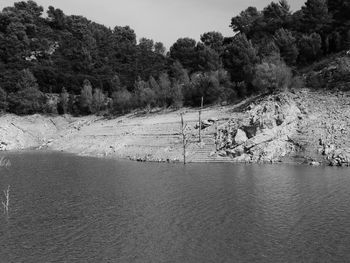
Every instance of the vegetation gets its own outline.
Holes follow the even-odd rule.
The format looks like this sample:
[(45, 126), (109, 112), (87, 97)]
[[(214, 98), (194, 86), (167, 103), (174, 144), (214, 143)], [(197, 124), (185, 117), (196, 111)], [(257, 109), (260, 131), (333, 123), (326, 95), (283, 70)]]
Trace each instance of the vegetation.
[[(300, 10), (293, 13), (286, 0), (271, 3), (261, 11), (251, 6), (230, 20), (234, 36), (225, 38), (218, 32), (207, 32), (202, 34), (198, 43), (194, 39), (180, 38), (171, 46), (167, 54), (163, 44), (143, 37), (138, 42), (134, 30), (127, 26), (117, 26), (112, 29), (91, 21), (84, 17), (74, 15), (68, 16), (61, 10), (50, 6), (44, 15), (44, 9), (33, 1), (16, 2), (14, 6), (4, 8), (0, 14), (0, 111), (21, 114), (43, 113), (76, 114), (124, 113), (136, 108), (169, 107), (179, 107), (183, 105), (198, 106), (203, 95), (205, 104), (235, 101), (246, 96), (289, 88), (295, 84), (300, 85), (298, 70), (334, 53), (350, 49), (350, 2), (346, 0), (329, 1), (325, 0), (307, 0)], [(338, 61), (339, 65), (347, 72), (349, 67), (348, 61)]]

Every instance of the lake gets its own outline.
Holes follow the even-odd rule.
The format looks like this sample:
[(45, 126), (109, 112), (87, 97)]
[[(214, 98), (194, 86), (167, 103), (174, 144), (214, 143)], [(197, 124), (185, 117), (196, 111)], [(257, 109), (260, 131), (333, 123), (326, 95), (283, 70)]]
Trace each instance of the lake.
[(191, 164), (184, 166), (180, 164), (141, 163), (81, 157), (66, 154), (39, 152), (7, 155), (12, 163), (12, 168), (0, 170), (0, 191), (11, 185), (9, 216), (0, 213), (0, 262), (199, 262), (350, 262), (350, 170), (346, 168), (313, 167), (292, 165)]

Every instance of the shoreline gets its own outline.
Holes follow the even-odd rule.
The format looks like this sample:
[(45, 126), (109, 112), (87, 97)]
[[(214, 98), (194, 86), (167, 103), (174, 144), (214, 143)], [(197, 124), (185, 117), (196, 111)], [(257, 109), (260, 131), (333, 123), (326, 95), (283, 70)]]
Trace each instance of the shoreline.
[(95, 116), (74, 117), (70, 116), (45, 116), (41, 115), (21, 116), (6, 114), (0, 117), (0, 151), (14, 151), (43, 149), (85, 156), (137, 161), (182, 163), (183, 159), (183, 148), (180, 130), (180, 113), (185, 112), (184, 119), (188, 126), (186, 132), (189, 142), (186, 151), (187, 163), (223, 163), (227, 162), (248, 163), (290, 163), (297, 164), (306, 163), (314, 165), (350, 166), (350, 133), (346, 127), (350, 127), (350, 94), (318, 92), (305, 89), (295, 92), (288, 92), (261, 97), (248, 99), (236, 105), (207, 107), (202, 110), (202, 118), (208, 126), (202, 130), (202, 142), (198, 143), (198, 109), (185, 108), (175, 111), (162, 111), (148, 114), (132, 113), (111, 119)]

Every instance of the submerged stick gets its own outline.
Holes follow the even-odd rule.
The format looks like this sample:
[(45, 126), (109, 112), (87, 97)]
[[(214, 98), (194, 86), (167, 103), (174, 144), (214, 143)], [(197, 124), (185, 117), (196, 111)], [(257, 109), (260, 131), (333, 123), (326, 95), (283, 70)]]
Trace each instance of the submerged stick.
[(2, 202), (4, 209), (4, 214), (8, 214), (9, 207), (10, 195), (9, 197), (10, 189), (10, 184), (7, 188), (7, 190), (4, 190), (5, 201), (2, 201)]

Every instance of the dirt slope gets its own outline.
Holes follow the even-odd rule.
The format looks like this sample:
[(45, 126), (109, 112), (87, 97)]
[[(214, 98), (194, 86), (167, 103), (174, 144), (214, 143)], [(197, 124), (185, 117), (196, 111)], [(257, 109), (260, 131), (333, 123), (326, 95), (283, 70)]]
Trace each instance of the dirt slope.
[(202, 116), (203, 120), (217, 120), (216, 123), (205, 122), (212, 125), (202, 131), (203, 138), (202, 143), (198, 143), (198, 131), (195, 127), (198, 121), (198, 109), (183, 109), (179, 111), (172, 111), (153, 113), (141, 115), (131, 114), (112, 119), (94, 116), (76, 118), (68, 116), (48, 117), (37, 115), (22, 117), (7, 115), (0, 117), (0, 150), (45, 149), (62, 151), (82, 155), (115, 158), (127, 158), (135, 160), (162, 161), (182, 161), (182, 142), (180, 134), (180, 112), (185, 112), (184, 119), (188, 126), (187, 131), (188, 136), (187, 157), (188, 162), (256, 162), (301, 161), (329, 163), (333, 165), (348, 165), (350, 161), (350, 94), (343, 92), (336, 92), (312, 91), (305, 89), (293, 93), (288, 92), (257, 99), (247, 100), (237, 105), (221, 107), (217, 106), (204, 109)]

